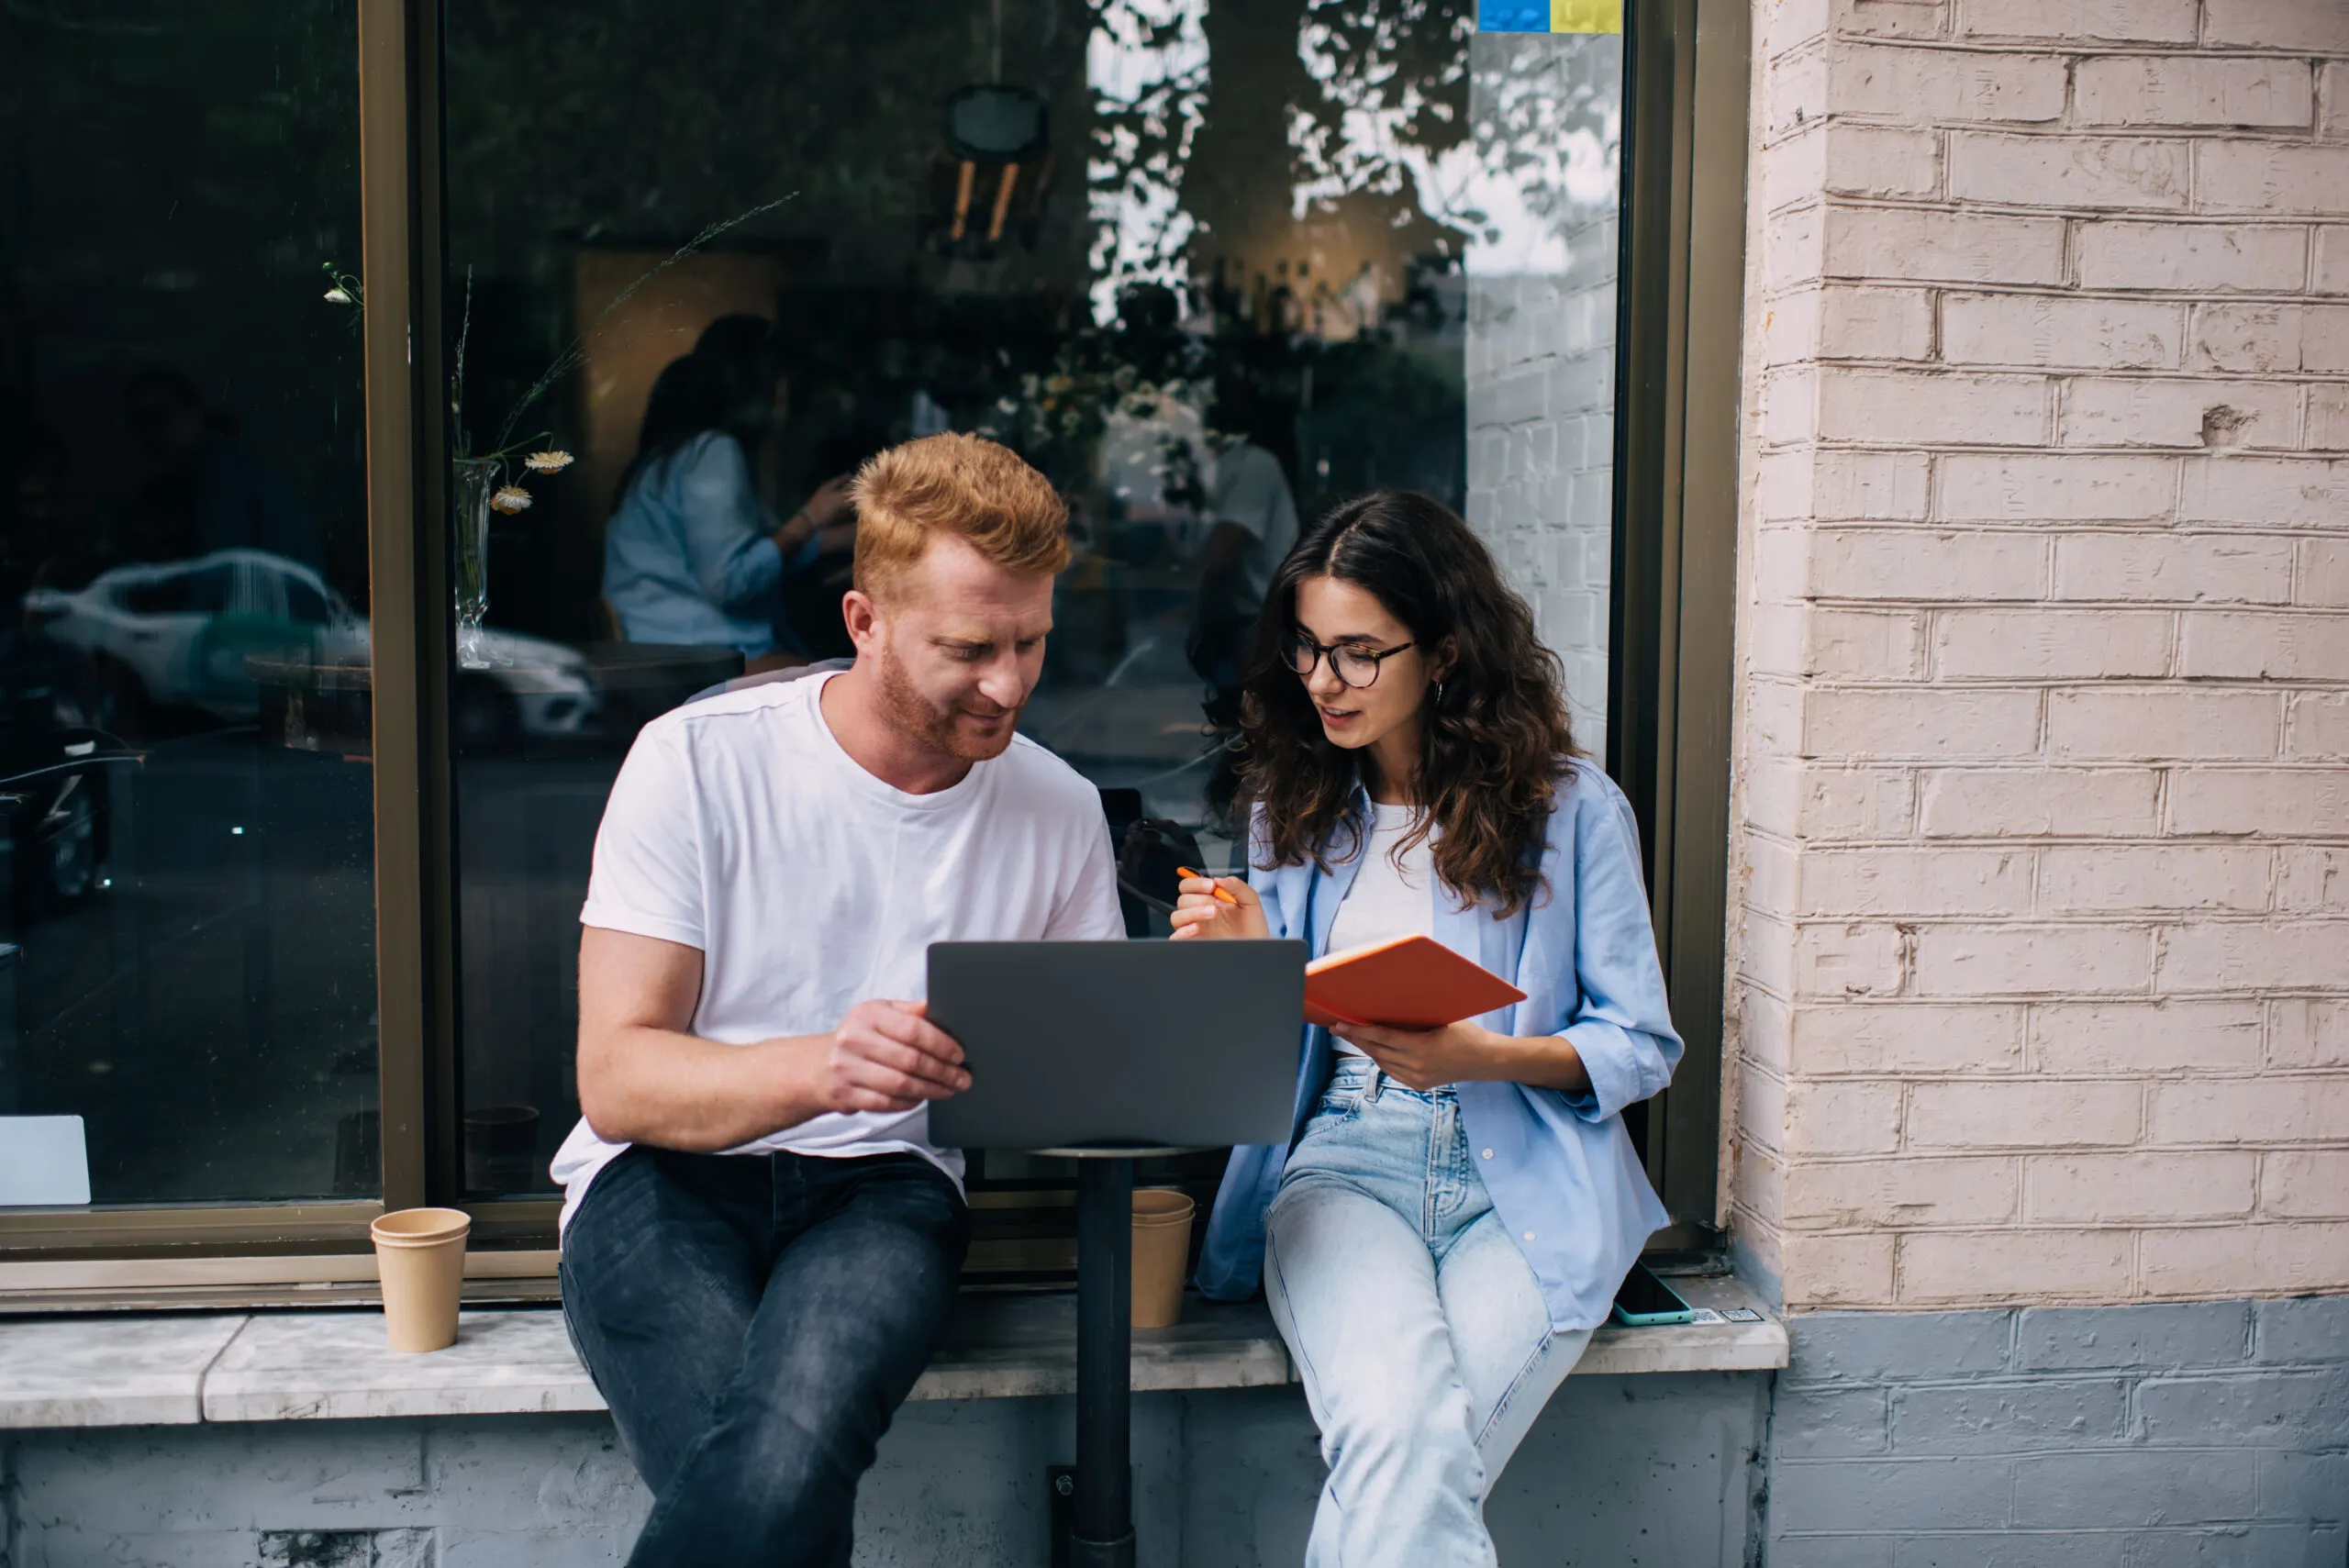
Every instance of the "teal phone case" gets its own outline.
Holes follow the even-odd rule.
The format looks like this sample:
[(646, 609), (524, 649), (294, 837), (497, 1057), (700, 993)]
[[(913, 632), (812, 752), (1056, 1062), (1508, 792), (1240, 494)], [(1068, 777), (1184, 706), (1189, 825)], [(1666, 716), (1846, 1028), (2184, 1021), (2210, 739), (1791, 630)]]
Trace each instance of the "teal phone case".
[(1694, 1320), (1694, 1309), (1686, 1307), (1675, 1311), (1639, 1314), (1629, 1313), (1618, 1303), (1611, 1307), (1611, 1317), (1615, 1322), (1631, 1327), (1647, 1327), (1687, 1324)]
[[(1694, 1309), (1684, 1303), (1679, 1308), (1655, 1312), (1637, 1313), (1627, 1311), (1620, 1299), (1611, 1304), (1610, 1315), (1613, 1321), (1630, 1327), (1649, 1327), (1689, 1324), (1694, 1321)], [(1660, 1280), (1655, 1280), (1657, 1285), (1678, 1300), (1678, 1294)], [(1643, 1266), (1635, 1264), (1635, 1273)]]

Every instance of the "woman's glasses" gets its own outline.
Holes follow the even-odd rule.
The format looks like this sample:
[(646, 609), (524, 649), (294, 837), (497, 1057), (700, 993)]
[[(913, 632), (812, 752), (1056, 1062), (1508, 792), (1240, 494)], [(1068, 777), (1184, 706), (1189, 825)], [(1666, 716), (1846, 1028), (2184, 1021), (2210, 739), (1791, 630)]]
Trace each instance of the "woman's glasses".
[(1319, 662), (1326, 656), (1334, 673), (1345, 686), (1354, 689), (1369, 688), (1375, 683), (1383, 662), (1415, 646), (1409, 641), (1379, 651), (1349, 645), (1320, 645), (1300, 633), (1291, 633), (1287, 653), (1289, 667), (1301, 678), (1309, 678)]

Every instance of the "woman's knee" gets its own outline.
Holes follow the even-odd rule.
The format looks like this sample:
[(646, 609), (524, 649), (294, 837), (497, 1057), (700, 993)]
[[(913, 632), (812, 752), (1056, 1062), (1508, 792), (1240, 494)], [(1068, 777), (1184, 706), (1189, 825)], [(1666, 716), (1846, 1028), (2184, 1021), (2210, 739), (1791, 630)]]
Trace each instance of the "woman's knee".
[(1398, 1368), (1349, 1364), (1336, 1380), (1325, 1379), (1326, 1445), (1333, 1453), (1342, 1451), (1361, 1461), (1448, 1466), (1472, 1462), (1475, 1453), (1466, 1396), (1458, 1386), (1434, 1387)]

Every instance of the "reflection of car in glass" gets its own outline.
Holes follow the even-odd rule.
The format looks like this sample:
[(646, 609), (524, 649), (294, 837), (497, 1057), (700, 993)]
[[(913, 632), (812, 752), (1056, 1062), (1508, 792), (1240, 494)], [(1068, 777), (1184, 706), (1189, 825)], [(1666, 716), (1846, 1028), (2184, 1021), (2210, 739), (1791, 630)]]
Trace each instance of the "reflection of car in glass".
[(127, 756), (119, 740), (85, 726), (74, 695), (74, 661), (63, 648), (13, 631), (0, 631), (0, 843), (6, 851), (6, 912), (17, 930), (41, 915), (72, 907), (101, 885), (110, 825), (108, 773)]
[[(259, 715), (261, 697), (247, 663), (249, 656), (295, 656), (313, 662), (362, 663), (368, 655), (370, 628), (311, 568), (276, 554), (233, 548), (185, 561), (121, 566), (102, 573), (79, 591), (38, 587), (26, 596), (27, 621), (50, 639), (91, 658), (100, 719), (132, 721), (147, 705), (195, 708), (235, 722)], [(581, 733), (601, 706), (582, 655), (555, 642), (494, 629), (485, 633), (492, 669), (462, 673), (451, 695), (459, 744), (463, 750), (495, 750), (528, 735), (565, 736)]]

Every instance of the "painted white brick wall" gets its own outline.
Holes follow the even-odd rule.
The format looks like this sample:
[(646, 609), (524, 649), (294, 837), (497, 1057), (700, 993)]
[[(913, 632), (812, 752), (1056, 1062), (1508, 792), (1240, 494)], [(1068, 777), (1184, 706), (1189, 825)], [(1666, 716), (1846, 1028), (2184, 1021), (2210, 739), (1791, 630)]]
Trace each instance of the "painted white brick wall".
[(2349, 1290), (2349, 6), (2339, 0), (1756, 0), (1729, 1074), (1733, 1234), (1796, 1307), (2091, 1303)]
[[(1508, 127), (1509, 101), (1528, 93), (1571, 108), (1567, 119), (1590, 121), (1588, 144), (1571, 148), (1563, 170), (1519, 147), (1510, 160), (1524, 212), (1504, 227), (1514, 242), (1471, 250), (1466, 284), (1467, 517), (1535, 612), (1537, 629), (1563, 663), (1575, 743), (1592, 755), (1605, 755), (1610, 607), (1619, 198), (1612, 163), (1620, 152), (1620, 128), (1598, 134), (1621, 99), (1622, 40), (1605, 35), (1486, 34), (1471, 46), (1470, 115), (1478, 127)], [(1520, 258), (1539, 251), (1542, 264), (1529, 270)], [(1550, 238), (1547, 246), (1527, 243), (1536, 232)]]

